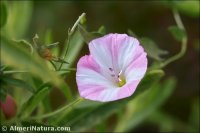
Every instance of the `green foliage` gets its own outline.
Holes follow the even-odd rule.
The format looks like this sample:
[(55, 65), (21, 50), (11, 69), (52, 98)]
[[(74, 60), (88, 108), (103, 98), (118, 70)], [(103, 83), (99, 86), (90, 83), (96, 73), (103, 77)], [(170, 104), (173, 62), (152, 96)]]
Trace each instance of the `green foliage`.
[(105, 26), (101, 26), (101, 28), (100, 26), (97, 32), (103, 35), (106, 34), (106, 30)]
[(182, 42), (183, 38), (186, 38), (186, 34), (185, 30), (178, 28), (180, 27), (174, 26), (170, 26), (168, 29), (175, 39), (180, 42), (181, 40)]
[(19, 115), (24, 115), (21, 117), (27, 117), (38, 105), (38, 104), (42, 102), (42, 101), (48, 93), (49, 92), (49, 88), (47, 87), (39, 89), (32, 97), (29, 98), (29, 99), (25, 104), (22, 109), (22, 113)]
[[(71, 63), (69, 64), (63, 64), (62, 69), (65, 69), (70, 67), (74, 62), (77, 57), (78, 54), (81, 50), (84, 44), (84, 41), (80, 33), (76, 30), (72, 37), (70, 38), (69, 49), (67, 55), (64, 59), (65, 61)], [(67, 49), (67, 47), (66, 43), (68, 42), (65, 42), (65, 46), (64, 47), (62, 56), (63, 55), (64, 57), (64, 53)]]
[(158, 61), (162, 61), (163, 60), (161, 56), (164, 55), (166, 55), (168, 52), (165, 50), (160, 49), (153, 40), (149, 38), (143, 37), (144, 38), (140, 38), (140, 42), (141, 44), (144, 48), (147, 53), (147, 54), (149, 57), (154, 59)]
[(33, 93), (34, 91), (35, 93), (35, 89), (27, 83), (24, 81), (23, 80), (10, 77), (6, 76), (1, 77), (0, 79), (2, 82), (2, 84), (5, 84), (11, 86), (9, 85), (16, 86), (19, 88), (23, 88)]
[(32, 44), (31, 45), (28, 41), (24, 40), (14, 40), (14, 42), (20, 46), (21, 44), (21, 47), (25, 47), (29, 49), (31, 53), (33, 53), (33, 49)]
[(5, 26), (4, 28), (3, 26), (3, 33), (10, 37), (10, 38), (15, 39), (20, 39), (25, 35), (26, 31), (28, 28), (29, 24), (32, 14), (33, 6), (33, 2), (31, 1), (11, 1), (13, 2), (9, 2), (6, 4), (10, 6), (8, 6), (8, 10), (9, 14), (7, 16), (7, 22)]
[(0, 4), (0, 11), (1, 9), (0, 16), (0, 28), (1, 28), (6, 24), (7, 18), (7, 13), (8, 15), (7, 10), (7, 8), (5, 3), (1, 1)]
[(81, 34), (84, 39), (84, 40), (87, 44), (92, 40), (96, 38), (100, 37), (104, 34), (101, 34), (105, 32), (105, 31), (103, 27), (100, 27), (98, 31), (99, 32), (88, 32), (82, 25), (78, 25), (78, 28)]
[(7, 93), (7, 89), (5, 88), (1, 85), (0, 94), (0, 101), (5, 101), (6, 99)]
[[(60, 80), (56, 73), (53, 72), (47, 69), (47, 66), (43, 60), (35, 53), (34, 56), (29, 53), (31, 52), (25, 51), (27, 50), (23, 49), (17, 45), (16, 45), (11, 41), (5, 38), (6, 37), (1, 37), (1, 55), (5, 58), (2, 58), (2, 61), (6, 64), (14, 67), (21, 70), (26, 70), (30, 72), (32, 74), (41, 78), (45, 81), (52, 81), (55, 85), (59, 85)], [(8, 51), (10, 52), (7, 52)]]
[(195, 0), (191, 1), (172, 1), (171, 3), (172, 7), (175, 7), (176, 8), (181, 12), (189, 16), (194, 17), (199, 17), (200, 13), (200, 7), (199, 2), (198, 0)]
[[(147, 91), (129, 102), (126, 109), (127, 111), (127, 113), (121, 116), (116, 128), (116, 132), (126, 132), (134, 128), (140, 123), (149, 115), (156, 109), (161, 105), (162, 105), (165, 100), (170, 96), (173, 91), (175, 87), (175, 79), (173, 78), (171, 78), (167, 80), (162, 84), (157, 84)], [(160, 95), (159, 96), (159, 97), (156, 96)]]
[(7, 21), (6, 25), (2, 28), (4, 34), (12, 38), (13, 39), (20, 39), (24, 36), (29, 25), (30, 21), (32, 15), (33, 3), (32, 1), (13, 1), (12, 3), (8, 3), (7, 6), (9, 14), (8, 13)]

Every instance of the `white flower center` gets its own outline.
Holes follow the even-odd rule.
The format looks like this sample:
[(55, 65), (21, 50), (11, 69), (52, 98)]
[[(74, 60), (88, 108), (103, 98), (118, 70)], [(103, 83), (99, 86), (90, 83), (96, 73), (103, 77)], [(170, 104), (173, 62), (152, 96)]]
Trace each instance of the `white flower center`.
[(120, 70), (120, 71), (117, 75), (116, 72), (112, 69), (114, 68), (109, 68), (109, 69), (111, 73), (111, 77), (113, 77), (115, 82), (117, 83), (115, 84), (119, 87), (122, 87), (125, 83), (126, 85), (126, 81), (123, 75), (122, 74), (122, 70)]

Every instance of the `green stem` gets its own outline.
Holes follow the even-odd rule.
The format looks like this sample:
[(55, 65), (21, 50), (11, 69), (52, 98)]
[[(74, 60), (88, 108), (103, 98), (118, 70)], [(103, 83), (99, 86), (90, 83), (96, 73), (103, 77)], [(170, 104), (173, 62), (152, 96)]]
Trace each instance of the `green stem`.
[[(82, 13), (74, 24), (72, 28), (71, 27), (71, 31), (69, 28), (68, 32), (68, 36), (66, 45), (66, 49), (63, 59), (65, 59), (67, 55), (69, 49), (69, 45), (71, 36), (74, 32), (74, 31), (78, 24), (81, 20), (86, 14), (84, 13)], [(62, 68), (63, 62), (60, 64), (60, 66), (58, 70), (60, 70)]]
[(3, 74), (8, 74), (21, 73), (28, 73), (30, 72), (21, 70), (17, 71), (11, 70), (9, 71), (3, 71)]
[[(68, 36), (66, 45), (66, 49), (63, 59), (63, 61), (66, 57), (68, 52), (69, 46), (71, 35), (71, 33), (70, 35), (68, 31)], [(62, 67), (63, 63), (62, 61), (58, 70), (60, 70)]]
[(74, 68), (69, 68), (65, 69), (61, 69), (61, 71), (76, 71), (78, 69)]
[[(162, 68), (175, 61), (182, 57), (185, 53), (187, 49), (187, 37), (184, 37), (181, 42), (181, 49), (179, 53), (171, 57), (164, 62), (160, 65), (160, 68)], [(174, 18), (178, 27), (183, 30), (185, 31), (185, 28), (183, 24), (179, 14), (177, 10), (175, 8), (173, 11)]]
[(56, 72), (57, 70), (57, 68), (55, 64), (51, 61), (50, 62), (54, 68), (55, 70)]
[(70, 108), (74, 106), (76, 104), (83, 100), (83, 99), (79, 97), (80, 98), (78, 98), (69, 104), (59, 109), (47, 114), (39, 116), (32, 117), (28, 118), (31, 120), (36, 119), (41, 119), (53, 116), (65, 110), (65, 111)]
[(36, 33), (35, 36), (33, 38), (33, 45), (35, 49), (38, 49), (37, 41), (39, 38), (39, 37)]
[(81, 20), (86, 14), (87, 13), (82, 13), (80, 17), (79, 15), (79, 17), (73, 26), (70, 31), (70, 33), (73, 33), (75, 29)]

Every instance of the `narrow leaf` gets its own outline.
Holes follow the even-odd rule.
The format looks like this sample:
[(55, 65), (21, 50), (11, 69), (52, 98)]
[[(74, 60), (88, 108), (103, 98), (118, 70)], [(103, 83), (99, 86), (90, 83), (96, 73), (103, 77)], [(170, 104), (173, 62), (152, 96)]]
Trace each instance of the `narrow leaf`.
[(101, 26), (98, 30), (97, 32), (103, 35), (107, 33), (106, 32), (105, 26)]
[[(69, 64), (63, 64), (61, 69), (65, 69), (71, 67), (69, 66), (73, 65), (74, 62), (81, 50), (84, 45), (84, 40), (81, 35), (79, 31), (77, 30), (75, 30), (74, 34), (71, 36), (70, 41), (68, 53), (64, 60), (66, 61), (64, 62), (69, 62)], [(67, 48), (66, 46), (68, 45), (65, 45), (62, 55), (64, 56), (65, 52)]]
[(7, 93), (7, 89), (5, 88), (1, 85), (0, 92), (0, 101), (5, 101), (6, 99)]
[(178, 28), (180, 27), (174, 26), (170, 26), (168, 29), (169, 31), (172, 35), (177, 41), (182, 41), (183, 38), (186, 38), (186, 34), (185, 30)]
[(15, 86), (20, 87), (18, 88), (23, 88), (33, 93), (34, 91), (35, 93), (35, 89), (26, 82), (20, 79), (16, 79), (11, 77), (10, 77), (5, 76), (1, 77), (2, 82), (8, 85)]
[(2, 2), (1, 0), (0, 5), (0, 11), (1, 9), (0, 14), (0, 28), (1, 28), (6, 24), (7, 18), (7, 8), (5, 2)]
[(160, 56), (165, 55), (168, 53), (168, 52), (159, 48), (154, 41), (149, 38), (144, 37), (139, 39), (141, 44), (144, 48), (144, 49), (147, 53), (147, 54), (149, 57), (158, 61), (162, 61), (164, 59)]
[(7, 19), (7, 23), (6, 24), (3, 28), (3, 33), (7, 35), (12, 38), (17, 39), (19, 39), (25, 35), (25, 31), (26, 32), (29, 25), (29, 23), (32, 17), (33, 2), (31, 1), (11, 1), (13, 2), (9, 3), (7, 7), (9, 12)]
[(50, 88), (46, 87), (42, 89), (37, 91), (33, 96), (29, 98), (29, 99), (25, 104), (23, 107), (23, 109), (21, 115), (23, 115), (23, 117), (25, 117), (29, 115), (37, 106), (40, 102), (43, 102), (41, 101), (45, 98), (49, 91), (49, 89)]
[(87, 44), (92, 40), (94, 39), (102, 36), (103, 35), (97, 32), (88, 32), (83, 26), (79, 25), (78, 24), (78, 29), (84, 39), (84, 40)]
[(33, 53), (33, 49), (32, 44), (25, 40), (12, 40), (19, 45), (23, 45), (21, 46), (26, 47), (30, 49), (31, 53)]
[(126, 132), (131, 130), (134, 128), (141, 122), (157, 108), (164, 103), (169, 96), (170, 96), (173, 91), (175, 87), (175, 84), (176, 82), (174, 78), (171, 78), (167, 80), (162, 84), (157, 84), (146, 92), (136, 98), (131, 100), (128, 105), (127, 110), (126, 108), (127, 112), (126, 111), (125, 115), (121, 116), (122, 118), (120, 119), (115, 131), (118, 132)]

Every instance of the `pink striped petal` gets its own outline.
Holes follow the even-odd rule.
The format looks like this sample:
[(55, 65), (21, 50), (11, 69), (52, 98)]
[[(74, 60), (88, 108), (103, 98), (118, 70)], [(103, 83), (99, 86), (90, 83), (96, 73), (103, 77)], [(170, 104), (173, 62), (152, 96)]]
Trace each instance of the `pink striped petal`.
[(118, 100), (129, 96), (133, 94), (136, 88), (140, 81), (143, 77), (147, 69), (147, 61), (146, 54), (143, 48), (139, 45), (139, 41), (136, 38), (130, 37), (125, 34), (109, 34), (103, 37), (95, 39), (89, 43), (90, 55), (82, 57), (79, 61), (77, 65), (77, 69), (76, 78), (78, 87), (81, 97), (92, 100), (104, 102)]
[(77, 65), (77, 68), (76, 79), (78, 87), (81, 97), (83, 97), (92, 100), (98, 100), (98, 95), (99, 95), (106, 89), (110, 89), (114, 88), (114, 85), (107, 79), (106, 78), (103, 74), (102, 70), (99, 65), (95, 62), (91, 56), (85, 55), (87, 56), (83, 56), (79, 61)]
[(142, 47), (138, 45), (136, 49), (137, 52), (134, 56), (133, 54), (132, 61), (127, 67), (124, 74), (126, 78), (127, 82), (127, 83), (131, 82), (135, 80), (141, 80), (145, 74), (147, 69), (147, 60), (146, 53), (145, 53), (143, 48)]

